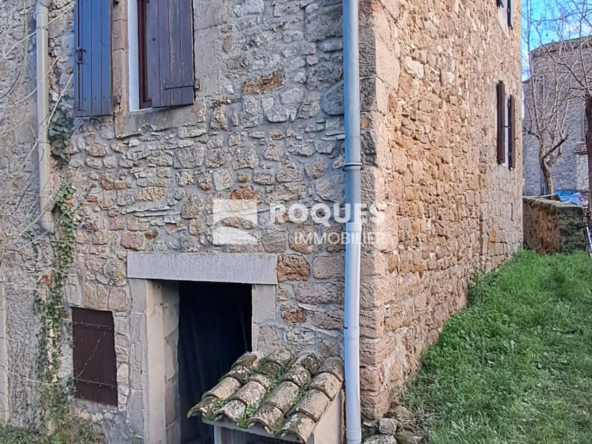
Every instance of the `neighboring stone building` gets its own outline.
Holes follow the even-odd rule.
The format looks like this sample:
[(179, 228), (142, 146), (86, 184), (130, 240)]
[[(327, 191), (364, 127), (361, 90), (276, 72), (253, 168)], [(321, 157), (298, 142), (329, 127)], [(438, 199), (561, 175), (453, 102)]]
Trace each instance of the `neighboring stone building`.
[(589, 191), (589, 173), (588, 158), (586, 146), (585, 142), (582, 142), (575, 147), (576, 159), (576, 189), (583, 191)]
[[(557, 59), (573, 66), (574, 71), (578, 71), (580, 50), (584, 44), (583, 53), (589, 57), (584, 59), (588, 70), (592, 67), (592, 50), (589, 46), (589, 37), (575, 40), (549, 44), (535, 49), (532, 53), (532, 62), (537, 72), (538, 79), (539, 97), (544, 95), (544, 99), (538, 99), (540, 112), (547, 115), (547, 122), (557, 116), (562, 123), (561, 128), (567, 136), (567, 141), (563, 144), (560, 157), (552, 167), (551, 172), (555, 190), (567, 189), (585, 191), (587, 180), (582, 177), (581, 163), (586, 159), (578, 148), (585, 139), (587, 128), (583, 92), (579, 92), (580, 87), (568, 71), (556, 63)], [(527, 132), (528, 123), (533, 112), (532, 97), (530, 91), (532, 79), (528, 79), (524, 84), (524, 95), (526, 102), (524, 120), (524, 161), (525, 195), (534, 196), (547, 193), (539, 162), (539, 144), (536, 138)], [(559, 88), (562, 88), (558, 100), (552, 96)]]
[[(68, 221), (68, 207), (75, 211), (74, 256), (64, 288), (64, 323), (57, 379), (65, 383), (73, 379), (87, 400), (74, 400), (77, 414), (102, 425), (111, 443), (159, 442), (165, 430), (169, 444), (179, 444), (188, 402), (187, 356), (177, 357), (181, 346), (200, 342), (190, 339), (191, 325), (208, 325), (207, 345), (217, 350), (253, 348), (264, 353), (285, 344), (295, 351), (314, 350), (324, 357), (342, 355), (344, 247), (340, 242), (316, 242), (308, 234), (342, 233), (338, 223), (274, 223), (270, 214), (274, 205), (342, 203), (344, 192), (344, 144), (341, 7), (337, 0), (193, 0), (194, 83), (171, 82), (166, 88), (179, 89), (191, 105), (132, 111), (148, 97), (138, 89), (137, 5), (136, 0), (113, 1), (111, 26), (112, 48), (111, 95), (112, 111), (103, 117), (77, 118), (70, 140), (59, 139), (63, 127), (53, 126), (53, 188), (71, 183), (75, 193), (55, 213), (56, 221)], [(392, 386), (400, 385), (416, 370), (423, 350), (436, 340), (445, 320), (466, 303), (468, 284), (476, 266), (490, 271), (510, 259), (522, 245), (522, 136), (516, 134), (514, 170), (496, 161), (496, 85), (503, 80), (507, 95), (521, 97), (519, 19), (514, 29), (508, 26), (507, 13), (495, 0), (461, 1), (368, 0), (360, 2), (362, 104), (363, 202), (375, 206), (385, 222), (369, 223), (365, 231), (381, 234), (364, 245), (362, 255), (361, 326), (362, 411), (367, 418), (381, 418), (389, 409)], [(27, 425), (38, 419), (40, 385), (36, 364), (47, 335), (56, 335), (55, 327), (40, 328), (39, 308), (50, 300), (55, 268), (70, 246), (57, 244), (38, 225), (35, 94), (34, 2), (5, 0), (0, 15), (0, 40), (6, 57), (0, 60), (0, 129), (3, 232), (0, 400), (12, 425)], [(71, 0), (54, 0), (50, 7), (49, 50), (51, 110), (57, 104), (56, 117), (71, 116), (82, 84), (75, 81), (88, 57), (75, 41)], [(215, 235), (214, 199), (256, 200), (258, 217), (226, 220), (226, 224), (252, 235), (255, 242), (226, 246)], [(84, 329), (104, 349), (83, 359), (72, 351)], [(90, 364), (102, 370), (95, 381), (81, 381)], [(90, 322), (86, 308), (114, 314)], [(197, 293), (208, 307), (189, 307)], [(60, 153), (70, 155), (69, 165), (60, 168)], [(236, 335), (236, 342), (215, 342), (226, 335)], [(214, 320), (234, 319), (222, 329)], [(514, 2), (514, 17), (520, 17), (519, 2)], [(233, 360), (218, 366), (229, 369)]]

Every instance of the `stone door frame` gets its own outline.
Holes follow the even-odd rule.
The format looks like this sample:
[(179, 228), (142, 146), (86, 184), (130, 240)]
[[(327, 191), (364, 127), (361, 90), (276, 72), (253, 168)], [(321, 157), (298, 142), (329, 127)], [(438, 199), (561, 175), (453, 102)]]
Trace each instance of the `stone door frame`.
[(131, 325), (130, 395), (138, 401), (133, 412), (128, 412), (129, 425), (134, 432), (143, 437), (146, 444), (178, 444), (180, 440), (180, 419), (178, 391), (178, 365), (177, 361), (179, 288), (178, 281), (237, 283), (252, 285), (252, 348), (257, 349), (257, 330), (260, 323), (276, 320), (277, 258), (274, 254), (228, 253), (213, 254), (163, 253), (131, 253), (127, 254), (127, 275), (130, 281), (132, 302)]

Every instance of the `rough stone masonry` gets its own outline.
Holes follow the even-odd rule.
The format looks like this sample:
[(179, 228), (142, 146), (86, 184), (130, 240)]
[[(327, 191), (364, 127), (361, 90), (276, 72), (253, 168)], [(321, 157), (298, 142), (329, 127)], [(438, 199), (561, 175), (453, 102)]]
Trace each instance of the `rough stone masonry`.
[[(245, 253), (264, 252), (277, 254), (276, 312), (274, 318), (256, 326), (258, 348), (265, 352), (284, 343), (296, 350), (313, 349), (325, 356), (342, 354), (344, 245), (295, 242), (297, 233), (343, 232), (341, 224), (272, 224), (268, 209), (275, 204), (341, 203), (344, 198), (344, 151), (341, 7), (340, 0), (194, 0), (195, 74), (199, 87), (194, 105), (175, 109), (129, 112), (127, 20), (127, 0), (113, 3), (113, 90), (119, 100), (112, 116), (77, 121), (69, 149), (69, 174), (76, 190), (77, 217), (75, 260), (64, 296), (64, 304), (114, 312), (119, 399), (117, 409), (79, 402), (79, 413), (126, 438), (140, 432), (128, 428), (143, 395), (140, 388), (130, 386), (130, 368), (140, 358), (131, 352), (132, 304), (126, 265), (127, 252)], [(496, 82), (504, 80), (508, 93), (520, 97), (520, 28), (508, 29), (494, 0), (364, 0), (360, 2), (363, 174), (363, 202), (377, 205), (386, 220), (380, 225), (367, 224), (366, 230), (384, 232), (379, 243), (364, 245), (362, 256), (361, 323), (362, 407), (366, 418), (381, 418), (389, 409), (391, 389), (413, 373), (426, 346), (435, 341), (446, 318), (465, 304), (469, 280), (476, 265), (490, 271), (507, 260), (522, 246), (522, 163), (520, 134), (515, 171), (496, 163)], [(9, 218), (5, 223), (25, 227), (35, 219), (37, 185), (36, 172), (30, 154), (35, 142), (34, 44), (21, 42), (33, 29), (33, 1), (6, 0), (0, 13), (0, 35), (5, 49), (15, 48), (0, 63), (2, 174), (6, 208), (17, 208), (18, 222)], [(12, 422), (19, 426), (31, 419), (30, 408), (39, 393), (33, 380), (36, 350), (34, 295), (52, 254), (47, 236), (34, 226), (33, 233), (5, 238), (10, 248), (3, 264), (7, 350), (3, 363), (8, 369), (6, 399)], [(71, 109), (73, 102), (72, 74), (74, 46), (71, 0), (54, 0), (49, 18), (51, 103)], [(257, 200), (260, 211), (257, 226), (241, 226), (258, 238), (255, 245), (234, 246), (216, 245), (211, 236), (213, 198)], [(60, 378), (72, 378), (72, 358), (69, 343), (64, 344)]]

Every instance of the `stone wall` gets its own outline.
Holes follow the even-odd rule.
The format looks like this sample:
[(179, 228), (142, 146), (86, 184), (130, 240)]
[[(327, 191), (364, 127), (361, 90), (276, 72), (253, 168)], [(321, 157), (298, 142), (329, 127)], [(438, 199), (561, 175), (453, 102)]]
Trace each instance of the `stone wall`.
[[(132, 361), (141, 360), (131, 332), (140, 320), (134, 315), (126, 266), (127, 252), (247, 253), (262, 252), (277, 254), (276, 317), (256, 326), (258, 348), (266, 350), (285, 344), (296, 349), (312, 348), (326, 356), (342, 353), (344, 245), (298, 243), (296, 233), (342, 233), (342, 225), (272, 223), (269, 209), (275, 204), (342, 203), (344, 194), (341, 8), (339, 0), (213, 0), (194, 0), (196, 78), (200, 86), (194, 106), (128, 113), (127, 1), (114, 4), (114, 92), (121, 98), (113, 116), (78, 121), (68, 152), (72, 155), (68, 171), (75, 188), (78, 219), (75, 259), (65, 293), (65, 305), (114, 311), (118, 368), (119, 407), (110, 409), (79, 403), (80, 413), (105, 425), (112, 442), (122, 442), (144, 431), (133, 428), (145, 392), (129, 383)], [(367, 232), (382, 233), (379, 242), (363, 245), (361, 315), (362, 400), (365, 417), (381, 417), (389, 408), (391, 387), (404, 381), (416, 369), (423, 349), (435, 340), (444, 321), (465, 303), (468, 282), (475, 266), (491, 270), (510, 258), (521, 245), (522, 189), (521, 137), (516, 141), (518, 158), (515, 171), (496, 164), (495, 84), (503, 79), (510, 94), (520, 97), (519, 29), (507, 30), (493, 1), (420, 2), (368, 0), (360, 3), (362, 100), (363, 202), (376, 205), (386, 222), (365, 227)], [(7, 271), (14, 286), (7, 292), (9, 336), (25, 329), (26, 351), (19, 342), (9, 343), (9, 365), (24, 372), (9, 379), (11, 409), (15, 423), (23, 423), (37, 394), (31, 376), (35, 358), (33, 294), (51, 256), (46, 235), (32, 241), (16, 236), (26, 249), (11, 254)], [(35, 214), (36, 174), (25, 154), (34, 147), (34, 101), (26, 96), (34, 89), (33, 68), (26, 64), (18, 105), (11, 106), (9, 117), (27, 122), (3, 135), (3, 176), (19, 178), (5, 200), (16, 202), (17, 188), (24, 189)], [(73, 45), (71, 1), (53, 2), (50, 29), (52, 104), (71, 109)], [(258, 224), (240, 226), (258, 239), (255, 245), (219, 245), (212, 236), (214, 198), (257, 200)], [(7, 4), (9, 44), (15, 44), (31, 25), (32, 11), (11, 0)], [(35, 52), (29, 47), (0, 68), (15, 73), (24, 61), (30, 65)], [(71, 377), (71, 353), (66, 343), (62, 378)], [(4, 82), (0, 93), (10, 90), (10, 81)], [(23, 219), (34, 220), (29, 211)]]
[(588, 157), (585, 151), (585, 145), (584, 147), (584, 151), (578, 150), (576, 160), (576, 185), (578, 190), (589, 191), (589, 178), (588, 161)]
[(385, 206), (387, 242), (366, 253), (375, 257), (363, 280), (362, 299), (362, 323), (372, 327), (362, 331), (362, 398), (365, 415), (378, 418), (388, 410), (390, 388), (406, 379), (417, 367), (423, 348), (435, 341), (444, 321), (465, 303), (468, 282), (476, 264), (490, 270), (511, 257), (521, 244), (522, 156), (519, 148), (516, 169), (511, 171), (496, 163), (496, 83), (503, 79), (509, 95), (521, 96), (520, 67), (517, 61), (520, 43), (520, 29), (509, 30), (499, 17), (494, 2), (429, 2), (375, 2), (365, 5), (364, 12), (374, 24), (376, 61), (362, 76), (371, 79), (375, 98), (364, 114), (363, 123), (376, 145), (366, 148), (366, 173), (373, 175), (372, 199)]
[(587, 244), (583, 208), (563, 203), (559, 201), (541, 198), (528, 198), (523, 198), (524, 206), (524, 239), (525, 245), (541, 254), (567, 253), (586, 250)]

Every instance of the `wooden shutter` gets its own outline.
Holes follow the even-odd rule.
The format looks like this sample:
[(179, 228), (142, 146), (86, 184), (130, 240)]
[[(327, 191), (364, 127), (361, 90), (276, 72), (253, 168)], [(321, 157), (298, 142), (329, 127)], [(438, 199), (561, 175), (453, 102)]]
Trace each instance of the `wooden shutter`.
[(505, 125), (506, 117), (506, 101), (505, 86), (503, 82), (499, 82), (497, 86), (497, 160), (499, 164), (505, 163), (505, 153), (506, 131)]
[(76, 391), (76, 397), (92, 401), (116, 406), (118, 404), (116, 358), (114, 340), (114, 324), (113, 317), (111, 312), (72, 308), (73, 329), (74, 379)]
[(513, 4), (513, 0), (508, 0), (507, 12), (508, 20), (508, 25), (511, 29), (512, 28), (514, 27), (514, 13), (513, 8), (514, 10)]
[(516, 105), (514, 96), (510, 96), (509, 101), (509, 105), (508, 109), (509, 115), (509, 139), (508, 143), (509, 151), (509, 168), (514, 169), (516, 165), (516, 152), (515, 148), (516, 144)]
[(178, 106), (192, 104), (194, 99), (193, 32), (192, 0), (151, 0), (148, 5), (148, 67), (152, 93), (152, 107)]
[(112, 103), (111, 22), (111, 0), (76, 0), (74, 17), (76, 49), (75, 78), (75, 102), (74, 115), (82, 117), (107, 115), (111, 113)]

